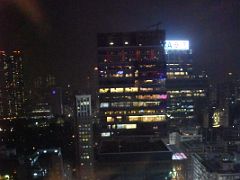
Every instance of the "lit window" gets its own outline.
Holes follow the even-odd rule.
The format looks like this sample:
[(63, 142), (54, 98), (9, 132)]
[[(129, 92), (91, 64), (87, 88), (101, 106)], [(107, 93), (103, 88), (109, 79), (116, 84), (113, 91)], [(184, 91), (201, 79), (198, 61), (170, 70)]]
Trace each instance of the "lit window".
[(135, 124), (117, 124), (117, 129), (136, 129), (137, 127), (137, 125)]
[(107, 117), (107, 122), (114, 122), (114, 118), (112, 117)]
[(138, 88), (136, 87), (128, 87), (130, 88), (125, 88), (125, 92), (138, 92)]
[(118, 93), (123, 92), (123, 88), (110, 88), (110, 92), (114, 93)]
[(153, 88), (140, 88), (140, 91), (146, 92), (153, 91)]
[(104, 137), (110, 137), (110, 132), (105, 132), (101, 133), (101, 136)]
[(164, 115), (144, 115), (146, 116), (142, 115), (144, 116), (129, 116), (128, 118), (130, 122), (136, 122), (134, 121), (145, 122), (159, 122), (164, 121), (166, 120), (166, 116)]
[(144, 83), (152, 83), (154, 81), (152, 80), (144, 80)]
[(104, 102), (100, 104), (100, 108), (108, 108), (109, 107), (109, 103), (105, 102)]
[(99, 93), (105, 93), (109, 92), (109, 88), (101, 88), (100, 90), (99, 88)]

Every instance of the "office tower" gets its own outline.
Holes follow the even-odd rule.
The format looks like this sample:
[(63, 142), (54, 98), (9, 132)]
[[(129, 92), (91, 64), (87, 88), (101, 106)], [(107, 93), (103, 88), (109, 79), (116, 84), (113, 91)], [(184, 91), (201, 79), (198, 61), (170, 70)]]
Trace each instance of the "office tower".
[(92, 179), (93, 177), (93, 128), (92, 130), (93, 122), (92, 112), (91, 101), (91, 95), (76, 95), (76, 110), (77, 130), (77, 159), (78, 157), (77, 164), (78, 170), (77, 174), (78, 178), (83, 179)]
[(52, 75), (47, 75), (46, 77), (42, 77), (40, 76), (35, 79), (33, 83), (34, 88), (33, 89), (29, 97), (31, 105), (30, 106), (36, 105), (40, 103), (42, 104), (46, 104), (46, 103), (50, 105), (52, 113), (55, 115), (53, 116), (62, 116), (64, 112), (63, 101), (63, 96), (64, 96), (62, 87), (56, 86), (56, 78)]
[(19, 51), (14, 51), (8, 54), (1, 50), (0, 55), (0, 119), (14, 119), (18, 117), (22, 114), (23, 110), (24, 94), (23, 73), (23, 66), (22, 53)]
[(98, 61), (99, 95), (99, 118), (102, 132), (100, 136), (105, 137), (133, 135), (164, 135), (166, 132), (166, 104), (167, 96), (165, 87), (166, 73), (166, 68), (164, 50), (165, 32), (162, 30), (158, 30), (154, 31), (135, 32), (117, 33), (108, 33), (98, 34)]
[(198, 76), (193, 72), (192, 57), (192, 51), (189, 47), (189, 41), (167, 40), (165, 44), (165, 49), (167, 68), (167, 79), (166, 84), (168, 96), (167, 114), (170, 120), (170, 125), (173, 126), (183, 125), (183, 126), (196, 124), (197, 113), (197, 107), (201, 105), (202, 102), (198, 100), (201, 98), (206, 97), (206, 91), (207, 85), (205, 76)]

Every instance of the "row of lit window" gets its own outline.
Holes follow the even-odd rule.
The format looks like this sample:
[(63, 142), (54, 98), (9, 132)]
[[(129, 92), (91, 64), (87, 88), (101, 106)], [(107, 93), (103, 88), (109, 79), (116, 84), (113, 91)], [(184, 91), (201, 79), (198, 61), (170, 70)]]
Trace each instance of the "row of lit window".
[(90, 140), (87, 138), (82, 138), (81, 141), (84, 142), (88, 142)]
[(166, 116), (164, 115), (145, 115), (141, 116), (128, 116), (128, 118), (126, 118), (130, 121), (128, 122), (161, 122), (166, 120)]
[(123, 99), (134, 99), (149, 100), (156, 100), (163, 99), (167, 99), (167, 94), (152, 94), (148, 95), (144, 95), (128, 96), (120, 96), (106, 97), (103, 98), (107, 99), (120, 99), (118, 100)]
[[(113, 77), (117, 78), (122, 77), (131, 77), (134, 75), (130, 73), (131, 74), (110, 74), (109, 77)], [(105, 77), (108, 77), (106, 74)]]
[(184, 105), (181, 103), (172, 103), (171, 105), (166, 108), (172, 109), (170, 108), (174, 109), (172, 108), (180, 108), (185, 109), (183, 108), (190, 109), (194, 108), (194, 106), (192, 105)]
[(89, 159), (91, 157), (89, 156), (81, 156), (81, 159)]
[(204, 93), (188, 93), (184, 94), (172, 95), (168, 96), (171, 98), (182, 97), (204, 97), (207, 95)]
[[(126, 65), (111, 65), (113, 66), (109, 65), (107, 67), (106, 65), (104, 69), (104, 66), (103, 69), (116, 70), (125, 70), (132, 69), (132, 66)], [(100, 70), (100, 74), (101, 73), (105, 71)]]
[(175, 90), (171, 91), (167, 91), (168, 93), (173, 94), (186, 93), (191, 93), (195, 92), (198, 93), (196, 92), (201, 93), (206, 91), (203, 90)]
[(79, 134), (84, 135), (90, 134), (89, 133), (89, 131), (80, 131)]
[(99, 89), (99, 93), (116, 93), (131, 92), (139, 92), (137, 91), (146, 92), (150, 92), (156, 90), (154, 91), (162, 90), (162, 88), (144, 88), (132, 87), (129, 87), (125, 88), (101, 88)]
[(89, 124), (81, 124), (77, 127), (82, 128), (90, 128), (92, 126)]
[(171, 75), (169, 76), (174, 75), (188, 75), (188, 72), (185, 72), (181, 71), (179, 72), (167, 72), (167, 75)]
[(137, 128), (137, 124), (116, 124), (112, 125), (108, 125), (108, 129), (136, 129)]
[[(167, 63), (167, 66), (180, 66), (180, 64), (178, 63)], [(186, 64), (184, 65), (190, 66), (193, 64)]]
[(100, 61), (105, 63), (114, 62), (120, 62), (118, 61), (126, 62), (141, 61), (154, 61), (152, 62), (156, 61), (161, 60), (158, 56), (154, 56), (150, 57), (146, 55), (145, 56), (143, 55), (138, 56), (140, 57), (128, 56), (129, 57), (125, 56), (126, 57), (116, 55), (116, 56), (114, 55), (110, 55), (112, 56), (107, 59), (101, 59)]
[(157, 106), (161, 105), (162, 102), (156, 101), (149, 101), (147, 102), (113, 102), (111, 103), (107, 102), (103, 102), (100, 104), (100, 108), (116, 107), (142, 107)]
[(180, 109), (182, 108), (178, 109), (180, 108), (176, 109), (172, 110), (174, 109), (172, 107), (171, 110), (166, 111), (169, 113), (182, 112), (194, 112), (194, 109)]
[[(141, 116), (128, 116), (126, 117), (129, 122), (159, 122), (164, 121), (166, 120), (166, 116), (164, 115), (143, 115)], [(114, 122), (115, 118), (113, 117), (107, 117), (107, 122)]]
[(133, 114), (150, 114), (163, 113), (164, 110), (132, 110), (126, 111), (126, 110), (124, 111), (107, 111), (106, 110), (105, 115), (118, 115), (122, 114), (120, 115)]
[[(184, 71), (185, 67), (184, 69), (181, 67), (173, 67), (175, 68), (172, 67), (167, 69), (169, 69), (169, 71), (174, 71), (175, 72), (180, 71)], [(188, 69), (192, 69), (190, 68), (188, 67)]]

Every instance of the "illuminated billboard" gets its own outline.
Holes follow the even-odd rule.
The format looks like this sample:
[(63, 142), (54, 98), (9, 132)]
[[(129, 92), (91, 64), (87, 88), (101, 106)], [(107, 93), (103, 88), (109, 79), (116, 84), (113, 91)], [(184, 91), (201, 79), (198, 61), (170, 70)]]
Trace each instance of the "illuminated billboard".
[(165, 50), (189, 50), (189, 41), (187, 40), (166, 40), (165, 43)]

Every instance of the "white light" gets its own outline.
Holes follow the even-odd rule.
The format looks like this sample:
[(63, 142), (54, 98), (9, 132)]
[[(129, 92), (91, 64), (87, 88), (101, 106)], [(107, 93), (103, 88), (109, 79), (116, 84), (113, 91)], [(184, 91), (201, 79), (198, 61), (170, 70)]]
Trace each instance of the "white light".
[(129, 44), (126, 40), (124, 44), (127, 45)]
[(58, 153), (58, 150), (54, 150), (55, 153)]
[(37, 176), (37, 173), (33, 173), (33, 176)]
[(47, 153), (47, 150), (44, 150), (43, 153)]
[(187, 40), (166, 40), (165, 43), (165, 50), (189, 50), (189, 41)]
[(114, 42), (111, 42), (108, 44), (113, 45), (114, 45)]
[(110, 137), (110, 132), (105, 132), (101, 133), (101, 136), (104, 137)]

